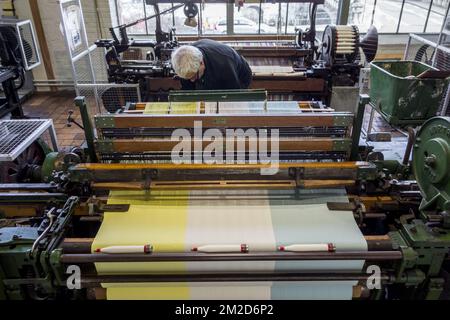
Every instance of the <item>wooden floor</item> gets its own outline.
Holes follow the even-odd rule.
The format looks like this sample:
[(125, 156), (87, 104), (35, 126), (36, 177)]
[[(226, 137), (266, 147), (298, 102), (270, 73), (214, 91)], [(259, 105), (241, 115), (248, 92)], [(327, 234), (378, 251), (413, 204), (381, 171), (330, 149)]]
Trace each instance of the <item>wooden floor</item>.
[[(59, 91), (55, 92), (35, 93), (32, 97), (23, 104), (23, 109), (26, 116), (30, 118), (49, 118), (53, 119), (57, 134), (59, 146), (62, 148), (73, 146), (80, 146), (84, 140), (84, 131), (75, 125), (67, 127), (67, 120), (69, 109), (74, 111), (73, 117), (77, 122), (81, 123), (81, 118), (77, 107), (75, 107), (73, 102), (76, 94), (72, 91)], [(394, 136), (398, 135), (393, 128), (386, 123), (377, 113), (374, 119), (373, 131), (378, 132), (391, 132)], [(364, 127), (367, 128), (370, 109), (367, 107)]]
[(30, 118), (38, 118), (45, 119), (49, 118), (53, 119), (54, 125), (57, 133), (58, 143), (60, 147), (79, 146), (84, 142), (84, 133), (82, 129), (74, 125), (70, 127), (67, 126), (68, 110), (74, 110), (73, 118), (79, 123), (81, 123), (81, 118), (77, 107), (75, 107), (73, 102), (75, 97), (75, 93), (71, 91), (58, 91), (60, 92), (42, 93), (36, 93), (29, 99), (23, 105), (24, 114)]

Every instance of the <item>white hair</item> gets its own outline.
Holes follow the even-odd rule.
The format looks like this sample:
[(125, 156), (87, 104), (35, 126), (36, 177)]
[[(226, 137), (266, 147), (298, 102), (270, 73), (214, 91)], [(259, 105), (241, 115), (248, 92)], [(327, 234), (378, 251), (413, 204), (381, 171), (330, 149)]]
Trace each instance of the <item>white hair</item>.
[(172, 66), (176, 74), (180, 77), (186, 79), (190, 77), (199, 71), (201, 64), (203, 60), (203, 55), (201, 51), (197, 48), (193, 46), (189, 46), (185, 45), (180, 47), (173, 52), (171, 58), (172, 62)]

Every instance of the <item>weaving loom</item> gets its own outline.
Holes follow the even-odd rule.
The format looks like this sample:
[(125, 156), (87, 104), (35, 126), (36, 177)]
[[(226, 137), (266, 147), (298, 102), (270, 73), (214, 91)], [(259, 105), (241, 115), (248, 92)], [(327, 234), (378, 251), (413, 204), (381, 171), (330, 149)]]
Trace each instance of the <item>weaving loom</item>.
[[(350, 212), (330, 212), (325, 203), (329, 201), (348, 201), (342, 190), (312, 190), (298, 194), (282, 192), (276, 190), (247, 192), (199, 191), (176, 191), (151, 193), (115, 191), (109, 198), (108, 204), (132, 204), (127, 213), (106, 213), (102, 225), (92, 246), (92, 252), (99, 248), (117, 245), (153, 244), (155, 252), (165, 253), (186, 252), (199, 245), (239, 244), (246, 243), (252, 252), (276, 252), (279, 246), (297, 243), (334, 243), (339, 252), (367, 250), (367, 245)], [(127, 285), (115, 284), (102, 284), (107, 290), (108, 299), (239, 299), (351, 299), (356, 281), (314, 282), (263, 282), (243, 283), (222, 281), (202, 283), (157, 283), (150, 285), (136, 283)], [(293, 272), (301, 270), (306, 273), (360, 272), (364, 261), (355, 261), (287, 262), (200, 262), (158, 263), (124, 263), (96, 264), (98, 275), (171, 273), (178, 274), (190, 274), (214, 272), (222, 274), (285, 272)]]
[[(448, 159), (448, 120), (441, 118), (430, 120), (430, 125), (425, 124), (416, 143), (413, 166), (418, 182), (411, 180), (409, 168), (392, 161), (354, 162), (362, 153), (358, 145), (362, 116), (332, 111), (319, 102), (267, 101), (267, 92), (251, 91), (240, 92), (173, 92), (166, 103), (129, 103), (114, 114), (97, 115), (95, 119), (96, 135), (83, 98), (75, 100), (81, 112), (86, 136), (86, 148), (48, 153), (42, 166), (30, 167), (20, 175), (32, 179), (39, 177), (39, 183), (0, 184), (0, 208), (8, 218), (0, 233), (0, 262), (4, 286), (0, 293), (10, 299), (41, 297), (86, 297), (90, 299), (323, 299), (409, 298), (436, 299), (447, 294), (441, 272), (446, 272), (449, 248), (448, 217), (442, 213), (448, 201), (446, 192), (440, 192), (446, 174), (439, 159)], [(233, 147), (233, 161), (212, 164), (196, 163), (198, 146), (201, 154), (211, 141), (191, 139), (184, 163), (175, 163), (170, 155), (178, 141), (170, 139), (177, 128), (188, 134), (206, 135), (209, 129), (218, 134), (237, 129), (266, 132), (279, 130), (279, 160), (276, 173), (265, 175), (273, 163), (263, 163), (264, 157), (248, 152), (252, 139), (244, 134), (240, 139), (245, 151)], [(74, 266), (80, 269), (79, 289), (72, 291), (66, 289)], [(257, 136), (257, 143), (268, 143), (267, 135)], [(435, 125), (446, 130), (433, 131)], [(22, 220), (14, 220), (18, 213)]]
[[(135, 245), (141, 243), (152, 243), (155, 252), (167, 253), (184, 252), (189, 253), (192, 248), (201, 245), (247, 244), (253, 252), (276, 252), (279, 246), (298, 243), (335, 243), (340, 252), (356, 250), (361, 251), (367, 250), (367, 245), (351, 214), (343, 212), (330, 212), (325, 204), (329, 201), (348, 202), (343, 189), (325, 191), (313, 190), (297, 193), (274, 190), (259, 190), (239, 192), (227, 191), (187, 191), (173, 189), (154, 193), (117, 191), (111, 194), (107, 204), (131, 204), (129, 211), (123, 214), (105, 212), (105, 219), (92, 246), (92, 252), (99, 248), (118, 245)], [(332, 282), (282, 282), (278, 283), (264, 282), (245, 283), (225, 282), (153, 284), (149, 286), (144, 284), (135, 284), (128, 286), (105, 284), (108, 299), (163, 299), (167, 298), (186, 299), (236, 299), (240, 297), (246, 299), (351, 299), (356, 282), (348, 281)], [(360, 272), (364, 261), (331, 261), (327, 262), (197, 262), (175, 263), (96, 264), (98, 275), (113, 275), (117, 273), (140, 274), (164, 273), (189, 274), (215, 272), (223, 274), (234, 273), (294, 272), (294, 270), (332, 272)], [(139, 109), (145, 106), (143, 114), (159, 115), (170, 114), (243, 114), (298, 114), (305, 109), (305, 103), (255, 101), (251, 102), (196, 102), (148, 103), (134, 107)], [(318, 221), (330, 228), (318, 228)]]

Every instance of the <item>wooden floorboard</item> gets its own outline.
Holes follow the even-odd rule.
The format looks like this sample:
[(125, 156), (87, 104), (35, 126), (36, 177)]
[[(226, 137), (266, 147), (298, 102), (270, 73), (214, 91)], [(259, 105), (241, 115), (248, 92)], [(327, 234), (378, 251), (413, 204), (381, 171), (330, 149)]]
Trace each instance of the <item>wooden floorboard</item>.
[(54, 124), (57, 134), (58, 142), (60, 147), (63, 148), (75, 146), (80, 146), (84, 140), (84, 135), (83, 130), (74, 125), (70, 127), (67, 126), (67, 120), (69, 109), (74, 111), (73, 117), (77, 122), (81, 123), (81, 117), (79, 112), (74, 105), (75, 93), (71, 91), (60, 91), (58, 92), (52, 92), (38, 93), (33, 96), (23, 104), (23, 109), (26, 116), (32, 118), (49, 118), (53, 119)]

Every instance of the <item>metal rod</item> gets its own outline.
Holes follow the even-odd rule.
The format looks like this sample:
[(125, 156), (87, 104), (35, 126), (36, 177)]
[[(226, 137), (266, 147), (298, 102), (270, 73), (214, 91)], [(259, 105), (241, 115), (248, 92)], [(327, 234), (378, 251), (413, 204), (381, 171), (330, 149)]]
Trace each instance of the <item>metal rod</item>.
[(408, 165), (411, 155), (412, 150), (415, 140), (415, 131), (412, 127), (408, 127), (408, 141), (404, 156), (403, 160), (403, 164), (406, 165)]
[(404, 6), (405, 4), (405, 0), (403, 0), (402, 3), (400, 12), (399, 16), (398, 25), (397, 23), (396, 33), (399, 33), (400, 26), (403, 15)]
[(74, 83), (70, 84), (47, 84), (39, 83), (35, 83), (34, 86), (37, 87), (74, 87), (75, 84)]
[(370, 261), (401, 260), (403, 257), (401, 251), (376, 251), (370, 252), (358, 251), (356, 252), (337, 252), (333, 253), (323, 252), (284, 253), (278, 252), (267, 252), (243, 254), (212, 254), (190, 253), (167, 253), (110, 255), (106, 254), (63, 254), (61, 257), (61, 263), (89, 263), (112, 262), (147, 262), (204, 261), (294, 261), (331, 260), (363, 260)]
[(373, 124), (375, 113), (375, 107), (373, 106), (371, 106), (370, 118), (369, 119), (368, 128), (366, 134), (366, 140), (370, 139), (369, 138), (369, 136), (372, 132)]
[(354, 120), (352, 132), (352, 146), (350, 160), (357, 161), (359, 152), (359, 145), (363, 123), (364, 116), (367, 103), (369, 103), (370, 99), (368, 95), (364, 94), (361, 94), (359, 100), (357, 114)]
[(409, 53), (411, 44), (412, 36), (412, 35), (410, 32), (408, 39), (408, 40), (404, 54), (403, 60), (408, 60)]
[(89, 113), (87, 107), (84, 97), (77, 97), (75, 100), (75, 105), (79, 107), (84, 129), (85, 136), (88, 148), (88, 152), (90, 159), (93, 163), (98, 162), (98, 159), (95, 150), (94, 140), (95, 136), (94, 130), (91, 121), (89, 117)]
[(0, 190), (13, 190), (17, 191), (36, 190), (42, 190), (40, 191), (49, 190), (54, 190), (58, 187), (56, 184), (36, 183), (20, 183), (18, 184), (0, 184)]
[(47, 80), (35, 79), (34, 78), (33, 83), (69, 83), (74, 84), (73, 79), (51, 79)]
[[(295, 273), (251, 273), (232, 274), (196, 274), (174, 275), (112, 275), (100, 276), (102, 275), (82, 277), (81, 282), (82, 287), (100, 287), (101, 283), (141, 283), (162, 282), (166, 283), (191, 282), (239, 282), (243, 281), (248, 282), (271, 281), (366, 281), (370, 275), (362, 273), (354, 273), (344, 274), (334, 273), (330, 274), (320, 273), (303, 274)], [(391, 277), (385, 273), (380, 276), (380, 281), (385, 282), (390, 281)]]
[[(89, 238), (65, 238), (61, 246), (64, 254), (90, 254), (92, 249), (92, 244), (95, 239)], [(366, 240), (368, 247), (368, 251), (393, 251), (393, 244), (390, 238), (385, 236), (383, 237), (378, 237), (368, 236)]]
[(53, 120), (50, 121), (52, 121), (52, 125), (48, 128), (48, 131), (53, 148), (54, 153), (55, 152), (59, 152), (58, 141), (56, 132), (55, 128), (53, 124)]
[(287, 3), (286, 6), (286, 12), (285, 27), (285, 32), (283, 33), (287, 34), (288, 23), (289, 19), (289, 3)]
[[(79, 164), (73, 167), (74, 170), (90, 170), (94, 171), (99, 170), (104, 170), (113, 171), (150, 169), (159, 170), (203, 170), (201, 171), (209, 170), (245, 170), (270, 168), (270, 165), (260, 164), (232, 164), (228, 165), (216, 164), (209, 165), (197, 164), (183, 164), (177, 165), (160, 163), (162, 164), (129, 164), (125, 163), (117, 164), (106, 164), (86, 163), (84, 164)], [(284, 169), (301, 168), (317, 170), (320, 169), (335, 169), (339, 170), (348, 169), (356, 169), (366, 167), (371, 167), (371, 164), (366, 162), (342, 162), (336, 163), (328, 162), (303, 162), (305, 163), (298, 162), (294, 163), (278, 163), (279, 169)]]
[(350, 7), (350, 0), (341, 0), (340, 2), (339, 0), (338, 13), (337, 17), (338, 19), (337, 24), (340, 25), (347, 25), (348, 23)]
[(178, 9), (186, 5), (183, 3), (182, 3), (165, 10), (157, 14), (155, 14), (151, 16), (145, 17), (141, 19), (135, 21), (131, 23), (124, 25), (120, 25), (116, 27), (114, 27), (115, 29), (120, 28), (129, 28), (136, 25), (140, 23), (163, 15), (167, 13), (173, 12)]
[(430, 3), (429, 8), (427, 14), (426, 20), (424, 26), (423, 33), (425, 33), (428, 25), (429, 18), (431, 13), (434, 0), (431, 0)]
[(0, 193), (0, 203), (4, 203), (11, 204), (26, 202), (27, 203), (32, 203), (41, 202), (45, 203), (51, 201), (66, 201), (69, 195), (62, 193), (11, 193)]
[(373, 8), (371, 17), (371, 21), (370, 25), (373, 25), (374, 21), (374, 18), (377, 4), (377, 0), (374, 0)]

